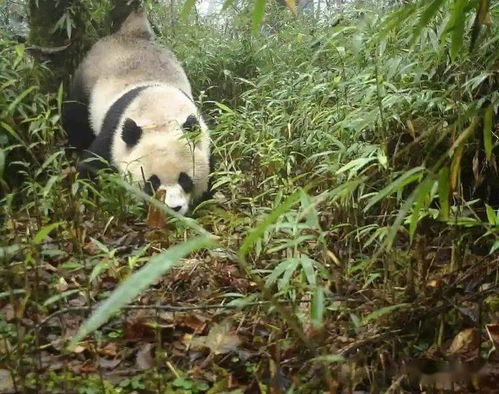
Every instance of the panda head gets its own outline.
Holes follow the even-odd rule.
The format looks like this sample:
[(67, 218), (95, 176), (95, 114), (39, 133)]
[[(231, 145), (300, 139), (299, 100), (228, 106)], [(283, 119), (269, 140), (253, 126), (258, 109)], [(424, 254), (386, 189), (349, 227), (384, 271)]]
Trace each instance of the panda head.
[[(158, 106), (157, 102), (162, 99), (163, 90), (138, 99), (126, 112), (119, 135), (115, 136), (113, 147), (113, 157), (119, 159), (117, 164), (122, 172), (129, 173), (133, 181), (142, 185), (145, 192), (151, 195), (160, 190), (165, 190), (164, 202), (168, 207), (182, 215), (186, 215), (191, 202), (207, 190), (209, 173), (209, 143), (205, 124), (198, 115), (194, 104), (183, 94), (172, 99), (172, 91), (168, 92), (168, 106)], [(193, 141), (190, 137), (190, 132), (197, 133), (198, 138)]]

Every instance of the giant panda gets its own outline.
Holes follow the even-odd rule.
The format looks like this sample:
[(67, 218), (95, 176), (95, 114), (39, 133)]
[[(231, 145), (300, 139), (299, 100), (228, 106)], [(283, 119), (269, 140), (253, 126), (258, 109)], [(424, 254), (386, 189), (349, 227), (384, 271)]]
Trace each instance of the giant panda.
[(172, 52), (155, 44), (151, 26), (141, 9), (130, 14), (116, 33), (101, 39), (95, 43), (77, 69), (73, 77), (68, 101), (64, 104), (63, 125), (71, 145), (84, 152), (80, 172), (91, 173), (102, 167), (102, 160), (88, 160), (93, 157), (99, 157), (110, 163), (122, 173), (130, 175), (132, 181), (141, 185), (150, 194), (157, 190), (165, 189), (165, 205), (185, 216), (191, 203), (199, 199), (208, 192), (210, 169), (210, 142), (208, 129), (193, 100), (191, 86), (183, 69)]

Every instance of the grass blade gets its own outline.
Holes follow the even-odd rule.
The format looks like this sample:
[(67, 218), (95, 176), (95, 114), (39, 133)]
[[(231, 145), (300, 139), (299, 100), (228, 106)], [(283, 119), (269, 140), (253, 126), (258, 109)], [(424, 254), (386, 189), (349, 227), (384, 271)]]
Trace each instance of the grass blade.
[(201, 249), (213, 247), (214, 243), (209, 237), (199, 237), (190, 240), (184, 243), (173, 247), (162, 253), (155, 256), (144, 266), (132, 275), (112, 293), (110, 297), (102, 303), (85, 322), (69, 345), (71, 347), (109, 320), (109, 318), (121, 308), (133, 299), (146, 288), (155, 280), (173, 267), (180, 259), (193, 252)]

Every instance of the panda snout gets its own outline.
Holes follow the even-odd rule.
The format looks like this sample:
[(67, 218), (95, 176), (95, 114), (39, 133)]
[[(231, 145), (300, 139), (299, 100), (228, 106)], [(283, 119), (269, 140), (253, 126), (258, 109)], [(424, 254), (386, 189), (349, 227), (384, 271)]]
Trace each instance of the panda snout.
[(183, 207), (179, 205), (180, 206), (170, 207), (173, 211), (177, 212)]

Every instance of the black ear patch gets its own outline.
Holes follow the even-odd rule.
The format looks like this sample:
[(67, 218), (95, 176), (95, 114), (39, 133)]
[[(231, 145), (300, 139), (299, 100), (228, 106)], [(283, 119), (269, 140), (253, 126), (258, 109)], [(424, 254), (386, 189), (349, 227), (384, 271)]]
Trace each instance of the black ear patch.
[(146, 182), (144, 189), (144, 192), (151, 196), (157, 191), (160, 185), (160, 180), (157, 175), (152, 175)]
[(193, 115), (189, 115), (188, 117), (182, 126), (183, 129), (187, 131), (192, 131), (199, 127), (199, 122), (197, 118)]
[(128, 148), (135, 146), (139, 141), (142, 135), (142, 130), (131, 118), (127, 118), (123, 126), (122, 133), (122, 139), (126, 144)]
[(194, 186), (192, 178), (187, 174), (183, 172), (181, 172), (178, 179), (178, 182), (185, 192), (188, 193), (192, 192)]

